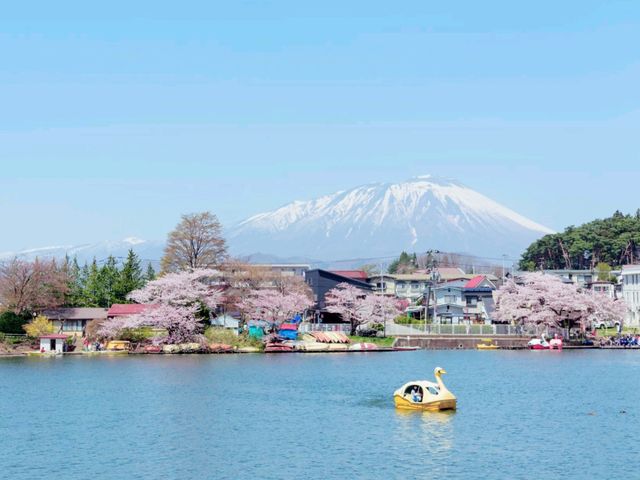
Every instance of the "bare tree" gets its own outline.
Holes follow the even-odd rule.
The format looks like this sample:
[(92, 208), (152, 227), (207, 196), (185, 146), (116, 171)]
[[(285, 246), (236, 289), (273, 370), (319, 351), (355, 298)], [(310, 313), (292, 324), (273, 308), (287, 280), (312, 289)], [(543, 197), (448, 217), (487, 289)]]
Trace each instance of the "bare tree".
[(312, 299), (312, 293), (310, 288), (301, 277), (284, 275), (278, 270), (265, 265), (255, 265), (236, 259), (230, 259), (221, 264), (222, 279), (226, 286), (225, 295), (225, 305), (226, 309), (235, 308), (242, 299), (253, 292), (260, 290), (277, 290), (281, 295), (296, 294), (305, 295)]
[(169, 233), (167, 243), (161, 263), (163, 273), (174, 272), (199, 268), (211, 268), (217, 266), (225, 259), (227, 252), (226, 243), (222, 235), (222, 228), (217, 216), (209, 212), (182, 215), (180, 222), (173, 231)]
[(37, 260), (30, 262), (15, 258), (0, 265), (0, 302), (3, 308), (10, 310), (18, 314), (25, 312), (33, 312), (48, 308), (58, 307), (63, 304), (68, 288), (68, 278), (64, 269), (59, 267), (54, 260), (44, 261)]

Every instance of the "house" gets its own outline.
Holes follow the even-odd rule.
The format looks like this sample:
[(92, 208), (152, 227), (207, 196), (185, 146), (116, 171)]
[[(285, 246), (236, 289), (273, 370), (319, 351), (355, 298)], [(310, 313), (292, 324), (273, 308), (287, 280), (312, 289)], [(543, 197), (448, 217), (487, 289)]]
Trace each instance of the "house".
[(101, 321), (107, 319), (107, 309), (103, 308), (58, 308), (43, 311), (42, 314), (47, 317), (54, 327), (54, 331), (58, 333), (71, 335), (76, 334), (84, 336), (87, 324), (92, 321)]
[(640, 327), (640, 265), (624, 265), (621, 274), (623, 287), (622, 296), (628, 308), (627, 315), (625, 322), (626, 326), (636, 327)]
[(392, 295), (402, 299), (417, 300), (424, 296), (429, 286), (433, 284), (431, 275), (422, 273), (413, 273), (411, 274), (387, 274), (370, 276), (367, 280), (369, 284), (373, 287), (376, 293), (382, 292), (386, 295)]
[(432, 277), (428, 274), (398, 274), (394, 275), (395, 283), (395, 293), (398, 298), (405, 298), (411, 300), (416, 300), (424, 295), (427, 290), (427, 288), (432, 282)]
[(368, 281), (368, 273), (362, 270), (331, 270), (331, 273), (335, 273), (335, 274), (350, 278), (354, 280), (358, 280), (364, 282)]
[(457, 267), (437, 267), (435, 270), (435, 274), (439, 280), (439, 281), (444, 282), (460, 278), (465, 275), (465, 271)]
[(464, 320), (470, 323), (489, 323), (495, 309), (493, 297), (493, 291), (496, 290), (496, 286), (487, 275), (478, 275), (465, 283), (463, 288)]
[(387, 274), (382, 274), (380, 275), (375, 275), (367, 277), (367, 282), (374, 288), (375, 293), (390, 296), (396, 296), (396, 282), (395, 275)]
[[(590, 284), (598, 281), (598, 277), (602, 272), (594, 270), (559, 269), (561, 270), (544, 270), (543, 273), (554, 275), (560, 277), (566, 283), (572, 283), (580, 287), (586, 287)], [(607, 273), (612, 277), (619, 278), (621, 274), (621, 270), (613, 270)]]
[(214, 318), (210, 322), (212, 326), (218, 327), (230, 330), (237, 334), (238, 334), (238, 330), (240, 325), (240, 321), (230, 315), (226, 314), (222, 314)]
[(373, 292), (373, 287), (366, 282), (343, 276), (329, 271), (318, 268), (308, 271), (305, 277), (305, 281), (310, 288), (313, 295), (313, 300), (315, 304), (316, 315), (322, 318), (323, 316), (327, 321), (332, 315), (325, 311), (325, 296), (329, 290), (333, 289), (341, 283), (347, 283), (361, 289), (365, 293), (369, 293)]
[(586, 287), (594, 292), (602, 294), (607, 296), (611, 298), (617, 298), (617, 294), (618, 290), (617, 285), (607, 281), (596, 281), (586, 284)]
[(312, 267), (308, 264), (277, 264), (251, 264), (251, 267), (261, 269), (263, 269), (272, 273), (276, 273), (284, 277), (297, 277), (304, 278), (305, 274)]
[(439, 323), (456, 324), (463, 323), (465, 316), (464, 309), (466, 304), (463, 298), (463, 286), (447, 284), (443, 284), (434, 289), (435, 303), (435, 322)]
[(46, 335), (40, 336), (40, 352), (45, 353), (64, 353), (64, 346), (68, 335), (62, 334), (50, 334)]

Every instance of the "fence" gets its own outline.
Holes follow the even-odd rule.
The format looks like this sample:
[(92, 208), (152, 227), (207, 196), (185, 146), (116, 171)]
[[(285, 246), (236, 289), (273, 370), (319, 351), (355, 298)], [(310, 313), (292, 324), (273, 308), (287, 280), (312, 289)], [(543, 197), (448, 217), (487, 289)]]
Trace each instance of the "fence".
[(350, 333), (350, 324), (340, 324), (318, 323), (302, 323), (299, 327), (299, 332), (303, 333), (319, 331), (320, 332), (335, 332)]
[[(412, 325), (398, 324), (386, 322), (386, 334), (392, 336), (458, 335), (463, 336), (467, 335), (474, 336), (483, 335), (492, 336), (496, 335), (529, 337), (534, 336), (539, 336), (547, 331), (545, 328), (538, 328), (531, 326), (526, 327), (500, 324), (440, 324)], [(299, 332), (303, 333), (316, 331), (327, 332), (337, 332), (350, 333), (350, 324), (302, 323), (299, 327)]]
[(516, 336), (538, 336), (546, 331), (539, 328), (497, 324), (442, 324), (412, 325), (387, 324), (387, 334), (392, 335), (453, 335), (484, 335), (491, 336), (495, 335)]

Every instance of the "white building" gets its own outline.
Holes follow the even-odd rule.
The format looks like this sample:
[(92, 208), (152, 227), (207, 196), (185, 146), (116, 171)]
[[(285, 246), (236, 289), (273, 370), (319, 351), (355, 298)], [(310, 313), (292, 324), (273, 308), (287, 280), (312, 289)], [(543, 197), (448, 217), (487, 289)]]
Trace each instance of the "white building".
[(45, 335), (40, 337), (40, 352), (45, 353), (63, 353), (64, 349), (64, 344), (67, 338), (67, 335), (61, 334), (51, 334), (49, 335)]
[(640, 265), (625, 265), (622, 270), (623, 298), (628, 308), (628, 312), (625, 322), (625, 326), (640, 327)]
[(445, 284), (435, 288), (435, 317), (436, 323), (451, 324), (461, 324), (464, 320), (464, 309), (466, 304), (463, 295), (463, 287), (450, 284)]

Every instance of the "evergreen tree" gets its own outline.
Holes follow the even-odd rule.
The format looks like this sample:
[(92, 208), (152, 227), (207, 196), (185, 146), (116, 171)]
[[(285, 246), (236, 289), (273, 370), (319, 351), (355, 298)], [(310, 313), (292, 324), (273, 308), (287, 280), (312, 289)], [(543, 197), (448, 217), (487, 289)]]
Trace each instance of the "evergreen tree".
[(145, 283), (145, 278), (143, 277), (140, 260), (133, 250), (131, 248), (128, 253), (127, 258), (122, 268), (119, 273), (115, 291), (115, 301), (119, 303), (123, 303), (127, 301), (127, 295), (132, 291), (143, 287)]
[(577, 227), (571, 226), (567, 227), (564, 232), (547, 235), (531, 244), (521, 257), (520, 269), (594, 269), (598, 263), (603, 262), (614, 268), (627, 264), (637, 263), (640, 258), (640, 217), (636, 215), (625, 215), (617, 210), (610, 218), (598, 219)]
[(415, 254), (410, 255), (406, 252), (402, 251), (400, 255), (397, 259), (390, 263), (388, 270), (389, 274), (404, 273), (411, 273), (416, 270), (417, 262), (417, 258)]
[(156, 273), (151, 263), (148, 263), (146, 272), (145, 277), (145, 281), (147, 282), (152, 281), (156, 279)]
[(83, 292), (82, 273), (77, 260), (75, 256), (71, 261), (67, 256), (65, 259), (64, 269), (67, 276), (68, 286), (68, 290), (65, 301), (65, 305), (69, 307), (77, 307), (84, 306)]
[(99, 281), (99, 288), (100, 294), (98, 303), (100, 307), (109, 308), (112, 304), (116, 302), (118, 291), (118, 285), (120, 274), (116, 259), (110, 255), (100, 270), (98, 275)]
[(83, 291), (83, 302), (85, 307), (96, 307), (100, 306), (101, 290), (102, 289), (101, 285), (100, 272), (98, 268), (96, 259), (94, 258), (89, 268), (86, 264), (83, 270), (86, 279)]

